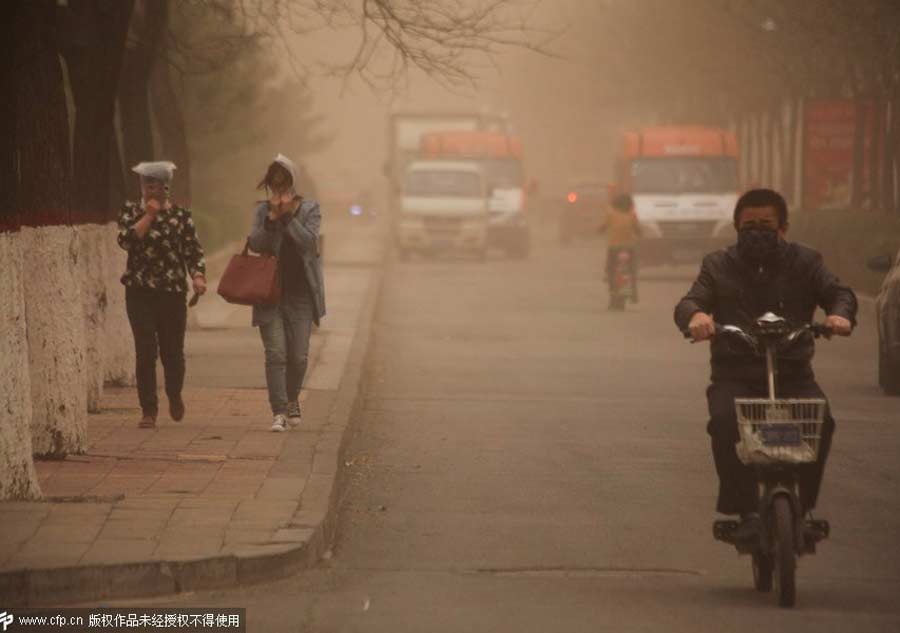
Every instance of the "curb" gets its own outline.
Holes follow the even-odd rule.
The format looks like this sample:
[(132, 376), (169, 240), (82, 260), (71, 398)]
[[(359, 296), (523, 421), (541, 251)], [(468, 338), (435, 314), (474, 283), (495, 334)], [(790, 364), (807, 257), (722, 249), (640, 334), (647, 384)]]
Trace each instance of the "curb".
[(350, 427), (362, 407), (362, 391), (365, 363), (369, 352), (373, 317), (379, 303), (384, 275), (383, 258), (373, 269), (373, 275), (328, 421), (314, 452), (312, 468), (299, 505), (287, 529), (278, 531), (282, 536), (275, 542), (227, 555), (176, 561), (160, 560), (119, 564), (16, 570), (0, 573), (0, 597), (5, 605), (24, 607), (130, 598), (144, 598), (184, 592), (226, 588), (281, 579), (313, 566), (327, 549), (335, 536), (343, 486), (343, 459)]

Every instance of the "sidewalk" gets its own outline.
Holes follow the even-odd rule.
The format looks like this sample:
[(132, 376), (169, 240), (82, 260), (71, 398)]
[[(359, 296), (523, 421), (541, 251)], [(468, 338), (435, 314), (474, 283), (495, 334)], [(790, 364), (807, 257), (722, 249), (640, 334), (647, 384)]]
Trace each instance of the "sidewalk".
[(303, 425), (281, 435), (269, 431), (270, 417), (264, 382), (262, 351), (257, 332), (249, 326), (249, 309), (226, 304), (213, 294), (203, 298), (196, 313), (199, 329), (188, 331), (186, 350), (188, 370), (185, 398), (188, 413), (180, 424), (168, 419), (164, 395), (157, 430), (137, 429), (138, 410), (134, 388), (106, 389), (102, 412), (89, 420), (90, 448), (86, 454), (36, 464), (45, 499), (39, 502), (0, 503), (0, 602), (4, 607), (96, 601), (229, 586), (286, 576), (317, 561), (333, 535), (341, 461), (341, 444), (356, 404), (368, 342), (368, 329), (378, 296), (383, 238), (370, 228), (350, 235), (335, 236), (325, 267), (328, 316), (312, 337), (309, 369), (303, 393)]

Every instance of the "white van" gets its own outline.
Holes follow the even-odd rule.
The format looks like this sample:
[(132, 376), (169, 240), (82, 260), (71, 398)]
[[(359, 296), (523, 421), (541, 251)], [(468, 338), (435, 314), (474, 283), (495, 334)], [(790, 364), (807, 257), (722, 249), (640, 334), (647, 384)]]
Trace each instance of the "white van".
[(420, 160), (408, 164), (401, 187), (401, 210), (397, 215), (396, 236), (398, 251), (401, 258), (406, 258), (410, 252), (433, 254), (449, 251), (468, 252), (484, 259), (487, 249), (488, 203), (485, 178), (478, 161)]

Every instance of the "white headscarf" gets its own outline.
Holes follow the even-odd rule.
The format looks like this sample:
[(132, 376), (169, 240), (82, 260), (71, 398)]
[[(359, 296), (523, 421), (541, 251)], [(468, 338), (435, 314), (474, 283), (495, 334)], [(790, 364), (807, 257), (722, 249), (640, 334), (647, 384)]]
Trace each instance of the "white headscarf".
[(156, 179), (168, 184), (172, 179), (176, 165), (170, 161), (155, 161), (151, 162), (141, 162), (132, 167), (132, 171), (143, 177)]
[(290, 174), (292, 181), (292, 188), (297, 186), (297, 170), (293, 161), (286, 156), (280, 153), (279, 153), (274, 157), (273, 162), (277, 163), (286, 169)]

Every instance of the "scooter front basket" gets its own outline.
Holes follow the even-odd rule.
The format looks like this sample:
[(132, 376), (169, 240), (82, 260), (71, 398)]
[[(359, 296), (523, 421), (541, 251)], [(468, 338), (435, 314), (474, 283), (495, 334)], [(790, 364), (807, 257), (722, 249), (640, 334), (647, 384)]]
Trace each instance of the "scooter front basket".
[(815, 462), (818, 456), (822, 428), (826, 407), (825, 399), (736, 399), (735, 402), (740, 439), (736, 446), (739, 459), (745, 464), (796, 464)]

